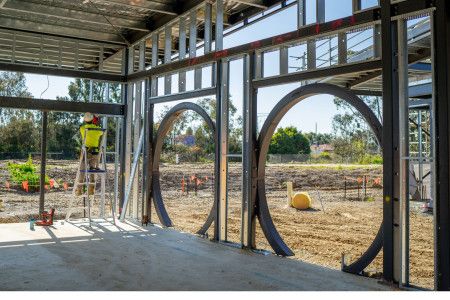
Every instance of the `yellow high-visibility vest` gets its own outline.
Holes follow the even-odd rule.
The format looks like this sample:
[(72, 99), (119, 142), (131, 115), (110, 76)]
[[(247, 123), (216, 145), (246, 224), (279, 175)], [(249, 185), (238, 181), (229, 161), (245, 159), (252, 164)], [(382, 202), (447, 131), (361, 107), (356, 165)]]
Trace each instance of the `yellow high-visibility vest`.
[[(85, 130), (86, 128), (90, 128), (99, 129), (102, 127), (92, 124), (85, 124), (80, 127), (80, 131), (83, 142), (85, 139), (85, 144), (87, 148), (97, 148), (101, 145), (99, 145), (100, 138), (103, 134), (103, 131), (98, 130)], [(85, 138), (85, 133), (87, 134), (86, 139)]]

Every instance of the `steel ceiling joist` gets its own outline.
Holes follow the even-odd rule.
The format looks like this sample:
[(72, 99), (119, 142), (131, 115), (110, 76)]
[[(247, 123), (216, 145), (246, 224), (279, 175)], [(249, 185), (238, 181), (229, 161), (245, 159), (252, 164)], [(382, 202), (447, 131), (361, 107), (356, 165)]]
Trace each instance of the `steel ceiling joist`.
[[(123, 18), (107, 16), (107, 19), (102, 16), (99, 12), (95, 13), (49, 5), (24, 1), (12, 0), (8, 0), (2, 8), (2, 12), (8, 15), (12, 12), (11, 16), (21, 15), (24, 16), (35, 15), (39, 17), (55, 17), (62, 20), (73, 21), (74, 28), (84, 24), (91, 24), (94, 26), (98, 25), (111, 27), (111, 23), (118, 28), (122, 28), (148, 32), (148, 29), (145, 23), (141, 20), (132, 20), (127, 18)], [(88, 6), (89, 2), (85, 5)]]

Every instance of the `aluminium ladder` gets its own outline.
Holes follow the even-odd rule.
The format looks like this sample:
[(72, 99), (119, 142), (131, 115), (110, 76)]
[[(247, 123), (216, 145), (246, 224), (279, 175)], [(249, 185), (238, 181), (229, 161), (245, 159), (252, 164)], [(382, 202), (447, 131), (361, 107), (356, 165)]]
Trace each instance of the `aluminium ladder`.
[[(73, 196), (70, 200), (68, 210), (65, 218), (67, 222), (75, 209), (83, 209), (83, 214), (86, 218), (86, 212), (89, 222), (90, 227), (92, 220), (91, 215), (91, 204), (95, 202), (96, 196), (100, 196), (100, 218), (105, 219), (105, 200), (107, 180), (106, 153), (106, 129), (98, 128), (86, 128), (82, 143), (80, 159), (75, 181), (73, 187)], [(87, 131), (102, 131), (103, 133), (99, 142), (99, 169), (90, 169), (87, 156), (88, 152), (86, 145)], [(110, 203), (113, 221), (115, 225), (115, 200), (109, 192)], [(83, 206), (79, 207), (74, 207), (74, 200), (80, 197), (83, 197)], [(100, 194), (97, 194), (97, 179), (101, 178), (101, 183)], [(81, 195), (77, 195), (77, 190), (81, 187)], [(84, 180), (80, 182), (80, 176), (84, 176)], [(91, 175), (95, 176), (92, 182), (91, 180)], [(92, 190), (92, 195), (89, 191)]]

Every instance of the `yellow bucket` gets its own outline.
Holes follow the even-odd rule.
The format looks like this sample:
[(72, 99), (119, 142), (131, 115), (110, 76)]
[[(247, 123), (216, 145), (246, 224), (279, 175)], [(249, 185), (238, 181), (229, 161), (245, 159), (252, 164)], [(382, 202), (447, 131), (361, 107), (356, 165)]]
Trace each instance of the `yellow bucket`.
[(298, 192), (297, 194), (296, 192), (292, 198), (292, 202), (291, 203), (294, 208), (301, 210), (305, 210), (311, 207), (312, 200), (307, 192)]

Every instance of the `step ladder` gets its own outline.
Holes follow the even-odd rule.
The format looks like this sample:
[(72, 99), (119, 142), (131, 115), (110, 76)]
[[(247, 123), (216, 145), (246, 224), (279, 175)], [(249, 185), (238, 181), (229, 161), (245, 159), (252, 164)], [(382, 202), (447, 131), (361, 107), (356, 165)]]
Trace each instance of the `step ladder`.
[[(88, 218), (90, 227), (92, 222), (91, 207), (97, 197), (100, 196), (100, 218), (105, 220), (105, 213), (106, 191), (108, 183), (107, 177), (106, 156), (106, 139), (107, 133), (106, 129), (100, 128), (86, 128), (82, 144), (78, 170), (77, 171), (72, 193), (73, 195), (69, 202), (68, 210), (66, 216), (66, 222), (70, 219), (71, 214), (76, 210), (82, 209), (84, 218)], [(103, 133), (99, 142), (99, 158), (98, 169), (90, 169), (87, 156), (88, 152), (88, 148), (86, 146), (86, 139), (88, 131), (102, 131)], [(108, 197), (110, 201), (111, 211), (114, 224), (115, 224), (115, 198), (111, 196), (111, 192), (109, 188)], [(75, 207), (74, 202), (83, 197), (83, 206), (79, 207)], [(97, 182), (100, 177), (100, 194), (97, 193)], [(81, 187), (81, 195), (77, 195), (77, 190)], [(94, 190), (92, 194), (90, 194), (90, 190)], [(91, 175), (93, 175), (93, 180), (91, 180)], [(84, 177), (82, 181), (79, 180)]]

